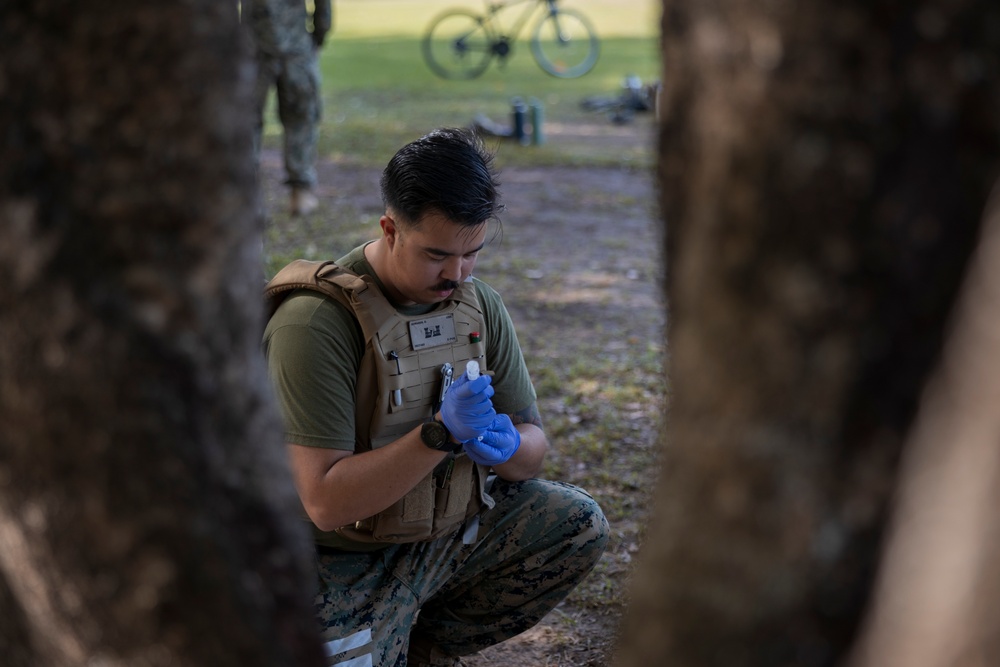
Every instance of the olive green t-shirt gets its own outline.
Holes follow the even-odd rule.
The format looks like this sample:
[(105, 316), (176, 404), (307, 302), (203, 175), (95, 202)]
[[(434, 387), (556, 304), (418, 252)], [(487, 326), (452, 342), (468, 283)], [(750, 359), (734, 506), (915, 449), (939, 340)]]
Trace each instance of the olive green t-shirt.
[[(365, 348), (363, 333), (352, 312), (341, 304), (313, 290), (296, 290), (284, 300), (266, 326), (263, 343), (269, 373), (284, 420), (286, 443), (354, 451), (355, 447), (356, 382)], [(494, 406), (498, 413), (513, 414), (533, 404), (536, 398), (511, 319), (498, 293), (482, 281), (473, 279), (484, 320), (482, 335), (487, 366), (493, 372)], [(366, 260), (361, 246), (336, 262), (353, 273), (371, 275), (385, 294), (384, 287)], [(434, 310), (435, 304), (397, 307), (400, 314), (421, 315)], [(324, 544), (335, 540), (322, 539)]]

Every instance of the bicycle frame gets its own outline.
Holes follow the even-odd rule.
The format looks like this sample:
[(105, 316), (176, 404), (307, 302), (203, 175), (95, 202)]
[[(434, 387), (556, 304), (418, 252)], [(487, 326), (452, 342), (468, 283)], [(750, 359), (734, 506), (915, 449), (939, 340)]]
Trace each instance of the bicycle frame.
[[(553, 11), (555, 4), (554, 0), (512, 0), (508, 2), (485, 2), (486, 8), (483, 17), (483, 21), (487, 28), (495, 34), (502, 40), (512, 42), (516, 40), (524, 27), (541, 6), (547, 5), (546, 11)], [(518, 5), (528, 5), (521, 11), (520, 15), (509, 24), (509, 30), (503, 30), (503, 25), (499, 18), (502, 13), (511, 14), (507, 10), (511, 9)]]
[(600, 44), (589, 21), (577, 10), (560, 8), (557, 0), (485, 0), (483, 8), (478, 11), (461, 8), (446, 10), (433, 19), (422, 40), (423, 55), (432, 71), (445, 79), (471, 79), (483, 74), (493, 58), (502, 65), (512, 53), (516, 42), (525, 38), (537, 64), (547, 73), (560, 78), (574, 78), (589, 72), (596, 62)]

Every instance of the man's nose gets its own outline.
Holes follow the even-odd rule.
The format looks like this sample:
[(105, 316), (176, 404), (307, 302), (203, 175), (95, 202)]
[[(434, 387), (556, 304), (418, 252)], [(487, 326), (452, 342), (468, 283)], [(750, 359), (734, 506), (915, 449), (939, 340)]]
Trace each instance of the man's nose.
[(462, 258), (458, 257), (454, 257), (445, 262), (442, 268), (442, 277), (456, 282), (460, 280), (462, 275)]

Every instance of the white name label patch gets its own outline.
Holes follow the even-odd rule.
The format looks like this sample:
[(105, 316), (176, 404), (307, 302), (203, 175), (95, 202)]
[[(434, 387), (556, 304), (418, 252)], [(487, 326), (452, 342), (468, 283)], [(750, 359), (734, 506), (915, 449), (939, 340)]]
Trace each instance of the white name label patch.
[(456, 342), (457, 340), (453, 314), (451, 313), (422, 320), (411, 321), (409, 327), (412, 349), (417, 350)]

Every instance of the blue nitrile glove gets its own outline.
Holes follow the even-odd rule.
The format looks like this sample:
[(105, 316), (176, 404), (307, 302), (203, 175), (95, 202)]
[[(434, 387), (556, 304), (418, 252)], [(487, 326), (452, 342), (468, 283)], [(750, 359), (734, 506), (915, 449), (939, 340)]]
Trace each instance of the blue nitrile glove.
[(455, 440), (465, 442), (485, 434), (497, 415), (490, 400), (494, 393), (490, 376), (484, 375), (470, 382), (464, 373), (451, 384), (445, 395), (440, 409), (443, 423)]
[(482, 440), (476, 439), (463, 443), (464, 449), (470, 459), (479, 464), (487, 466), (494, 466), (499, 465), (509, 460), (519, 448), (521, 440), (520, 434), (507, 414), (498, 414), (490, 427), (483, 436)]

